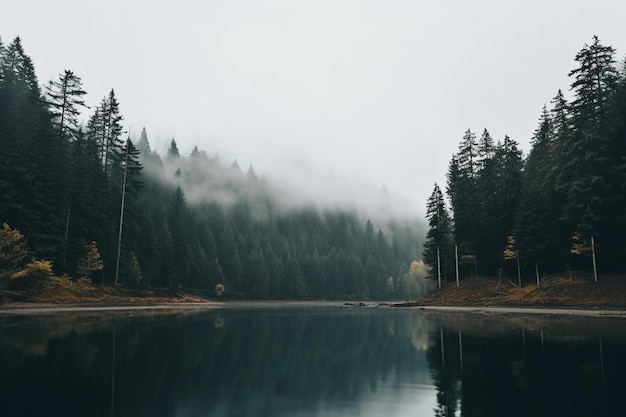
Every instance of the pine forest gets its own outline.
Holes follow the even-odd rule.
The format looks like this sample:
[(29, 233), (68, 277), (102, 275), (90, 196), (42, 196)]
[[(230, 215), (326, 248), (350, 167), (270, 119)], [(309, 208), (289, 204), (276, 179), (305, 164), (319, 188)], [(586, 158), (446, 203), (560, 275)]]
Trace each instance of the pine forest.
[(228, 165), (196, 146), (189, 155), (181, 155), (174, 138), (164, 156), (151, 148), (146, 127), (134, 138), (125, 127), (121, 107), (112, 88), (95, 107), (87, 107), (81, 78), (68, 69), (42, 87), (19, 37), (8, 44), (0, 43), (0, 249), (0, 286), (11, 289), (30, 284), (20, 277), (64, 276), (74, 280), (87, 279), (94, 285), (143, 289), (194, 290), (236, 298), (281, 299), (407, 299), (426, 293), (436, 280), (425, 280), (424, 263), (432, 268), (431, 276), (448, 282), (471, 275), (506, 276), (520, 284), (537, 281), (546, 274), (576, 270), (590, 270), (597, 281), (598, 272), (623, 272), (626, 266), (626, 73), (625, 63), (618, 63), (615, 50), (595, 37), (575, 55), (569, 92), (560, 91), (541, 110), (528, 155), (524, 155), (516, 140), (507, 136), (496, 141), (486, 128), (480, 133), (467, 129), (447, 167), (445, 187), (436, 184), (425, 208), (429, 229), (422, 248), (419, 227), (406, 221), (371, 220), (354, 210), (313, 206), (286, 207), (272, 185), (250, 166), (245, 174), (236, 161)]
[(423, 250), (424, 261), (433, 267), (444, 282), (475, 274), (495, 276), (503, 273), (516, 283), (539, 281), (547, 274), (586, 269), (597, 281), (599, 272), (623, 272), (626, 267), (626, 115), (626, 67), (617, 63), (614, 49), (601, 43), (597, 36), (574, 56), (575, 67), (569, 72), (571, 100), (567, 100), (561, 89), (541, 111), (528, 155), (524, 158), (517, 142), (508, 136), (496, 142), (486, 128), (479, 134), (469, 129), (463, 134), (458, 151), (451, 158), (446, 175), (445, 191), (437, 184), (427, 202), (427, 219), (430, 227)]
[(165, 156), (152, 150), (145, 127), (132, 141), (113, 88), (95, 107), (87, 107), (81, 77), (68, 69), (41, 88), (35, 72), (35, 67), (18, 37), (8, 44), (0, 43), (0, 242), (0, 288), (17, 290), (56, 275), (73, 280), (87, 280), (96, 287), (118, 286), (137, 290), (162, 289), (174, 292), (192, 290), (234, 298), (273, 299), (394, 299), (417, 295), (417, 284), (407, 285), (406, 278), (411, 262), (418, 257), (421, 245), (419, 233), (404, 223), (392, 221), (376, 224), (350, 210), (315, 207), (285, 208), (264, 178), (257, 175), (251, 166), (245, 174), (236, 162), (227, 165), (197, 147), (188, 155), (181, 155), (173, 138)]

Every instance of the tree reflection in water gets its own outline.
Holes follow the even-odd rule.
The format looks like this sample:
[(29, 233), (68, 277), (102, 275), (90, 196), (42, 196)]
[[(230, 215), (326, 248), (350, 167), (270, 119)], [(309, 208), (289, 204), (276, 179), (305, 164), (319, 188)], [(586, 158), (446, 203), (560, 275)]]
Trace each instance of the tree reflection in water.
[(372, 416), (386, 415), (483, 416), (626, 415), (625, 391), (623, 382), (626, 324), (622, 320), (487, 316), (464, 314), (436, 314), (413, 310), (378, 309), (286, 308), (237, 310), (228, 309), (205, 312), (138, 317), (58, 314), (38, 317), (0, 317), (0, 415), (179, 416)]
[[(426, 357), (430, 324), (414, 311), (383, 309), (298, 309), (222, 310), (199, 314), (103, 320), (97, 317), (48, 316), (36, 318), (4, 318), (0, 331), (0, 400), (4, 406), (2, 415), (26, 415), (46, 411), (50, 414), (103, 416), (150, 415), (162, 416), (189, 415), (287, 416), (296, 415), (371, 415), (384, 409), (414, 410), (420, 407), (431, 411), (435, 403)], [(32, 402), (33, 391), (45, 401)]]
[(428, 359), (437, 392), (436, 416), (563, 416), (626, 415), (626, 386), (622, 380), (626, 367), (623, 357), (626, 350), (626, 323), (614, 319), (524, 317), (457, 315), (430, 315), (438, 325), (432, 336), (433, 344), (428, 352)]

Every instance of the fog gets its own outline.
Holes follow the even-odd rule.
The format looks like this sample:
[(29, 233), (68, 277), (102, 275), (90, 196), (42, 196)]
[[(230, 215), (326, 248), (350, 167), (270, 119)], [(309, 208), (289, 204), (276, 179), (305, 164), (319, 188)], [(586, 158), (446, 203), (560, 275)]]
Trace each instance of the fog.
[(197, 149), (191, 154), (171, 157), (167, 150), (158, 152), (147, 150), (148, 155), (143, 155), (144, 174), (172, 187), (180, 186), (189, 204), (217, 203), (227, 208), (243, 200), (251, 206), (253, 216), (260, 220), (266, 220), (269, 207), (274, 214), (313, 208), (319, 211), (342, 211), (356, 213), (363, 221), (372, 220), (377, 228), (382, 228), (386, 233), (390, 232), (389, 223), (402, 224), (414, 230), (425, 231), (425, 220), (401, 194), (395, 195), (384, 186), (378, 187), (365, 180), (340, 174), (331, 170), (322, 172), (304, 159), (288, 159), (268, 173), (260, 172), (251, 164), (243, 168), (237, 159), (225, 162), (219, 154), (212, 154), (202, 149)]
[[(33, 59), (41, 84), (55, 78), (66, 68), (82, 78), (89, 105), (94, 106), (114, 87), (127, 128), (136, 133), (146, 125), (154, 148), (163, 151), (173, 136), (186, 156), (195, 145), (229, 165), (236, 158), (244, 171), (252, 164), (259, 175), (271, 182), (286, 203), (297, 205), (304, 201), (342, 206), (358, 204), (364, 210), (422, 217), (434, 183), (444, 184), (447, 164), (467, 128), (479, 133), (486, 127), (496, 141), (510, 135), (526, 153), (542, 107), (560, 88), (567, 92), (571, 82), (567, 75), (574, 65), (574, 55), (596, 35), (623, 56), (626, 46), (622, 30), (626, 3), (607, 0), (588, 2), (559, 0), (548, 2), (536, 0), (512, 4), (492, 0), (432, 2), (412, 2), (397, 0), (296, 1), (274, 0), (200, 1), (112, 1), (104, 2), (23, 0), (5, 3), (0, 18), (1, 37), (6, 42), (20, 35), (26, 51)], [(379, 199), (383, 185), (390, 196)]]

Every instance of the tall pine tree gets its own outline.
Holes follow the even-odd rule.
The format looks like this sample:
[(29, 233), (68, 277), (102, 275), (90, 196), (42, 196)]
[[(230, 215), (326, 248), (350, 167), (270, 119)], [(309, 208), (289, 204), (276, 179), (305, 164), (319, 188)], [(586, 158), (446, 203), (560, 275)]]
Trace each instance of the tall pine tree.
[(454, 263), (454, 252), (451, 233), (451, 220), (446, 207), (444, 197), (439, 186), (435, 184), (433, 191), (427, 202), (426, 211), (426, 215), (430, 229), (427, 234), (425, 243), (424, 244), (423, 259), (426, 264), (432, 267), (435, 277), (442, 276), (442, 280), (446, 280), (447, 276), (453, 271)]

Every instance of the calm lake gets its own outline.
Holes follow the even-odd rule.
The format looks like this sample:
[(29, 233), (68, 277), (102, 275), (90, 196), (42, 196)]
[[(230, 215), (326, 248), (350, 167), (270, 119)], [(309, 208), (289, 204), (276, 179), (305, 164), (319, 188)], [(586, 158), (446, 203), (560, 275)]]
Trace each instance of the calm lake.
[(38, 316), (0, 316), (0, 416), (58, 415), (69, 416), (470, 416), (579, 416), (626, 415), (626, 320), (612, 319), (434, 313), (408, 309), (374, 308), (353, 309), (300, 307), (292, 308), (223, 309), (200, 312), (162, 313), (136, 317), (125, 314), (60, 313)]

